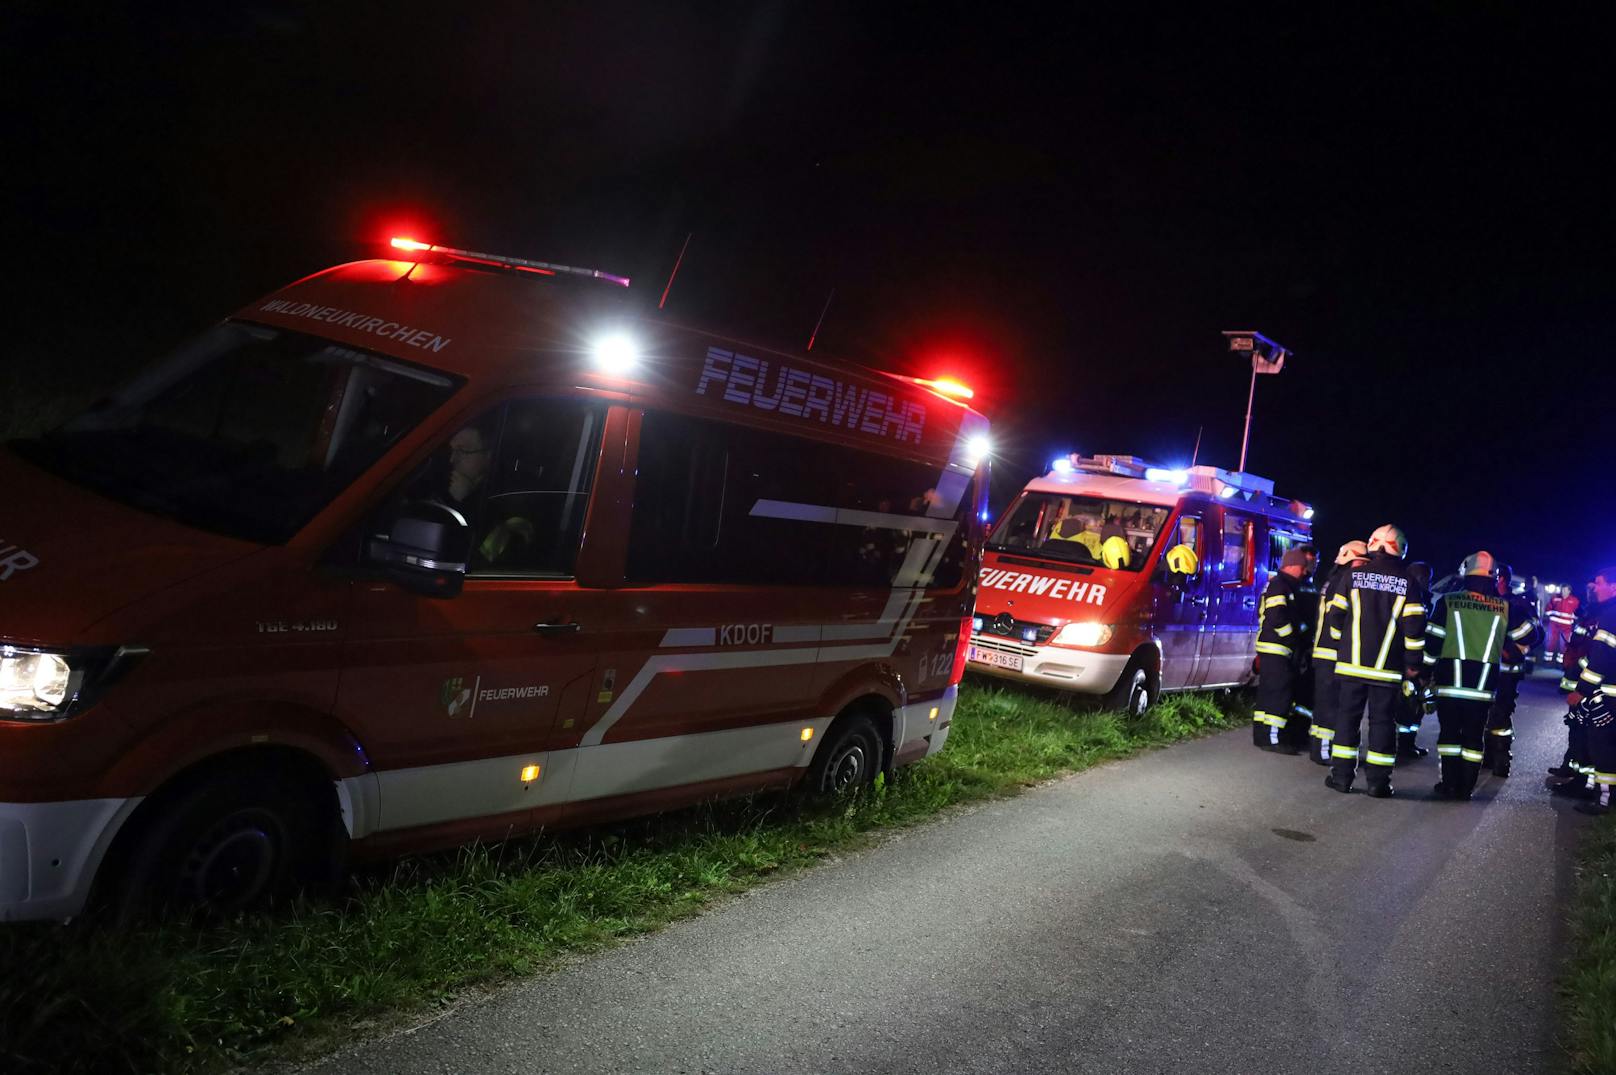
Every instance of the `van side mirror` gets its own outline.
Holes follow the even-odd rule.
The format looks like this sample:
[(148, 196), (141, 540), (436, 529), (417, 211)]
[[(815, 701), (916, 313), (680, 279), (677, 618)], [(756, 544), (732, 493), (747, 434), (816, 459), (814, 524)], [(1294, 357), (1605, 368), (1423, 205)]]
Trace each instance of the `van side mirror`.
[(391, 522), (386, 533), (372, 534), (366, 545), (366, 559), (382, 568), (387, 576), (408, 590), (425, 596), (445, 598), (454, 597), (461, 592), (470, 555), (471, 535), (469, 524), (460, 512), (439, 501), (407, 503)]

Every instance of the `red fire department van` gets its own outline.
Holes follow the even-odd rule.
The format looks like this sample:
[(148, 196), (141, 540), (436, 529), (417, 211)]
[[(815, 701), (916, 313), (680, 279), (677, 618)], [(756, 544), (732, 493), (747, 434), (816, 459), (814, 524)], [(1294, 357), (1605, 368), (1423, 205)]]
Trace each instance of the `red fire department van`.
[(963, 672), (986, 497), (986, 420), (932, 383), (813, 361), (641, 316), (607, 274), (395, 240), (408, 260), (370, 260), (322, 271), (245, 308), (58, 431), (0, 449), (6, 507), (0, 551), (0, 921), (73, 916), (96, 891), (141, 903), (239, 906), (344, 861), (660, 810), (709, 798), (802, 784), (837, 791), (942, 749)]
[(985, 554), (968, 657), (970, 670), (1082, 693), (1108, 695), (1111, 703), (1139, 714), (1162, 692), (1233, 686), (1248, 682), (1253, 674), (1259, 598), (1288, 548), (1311, 542), (1311, 506), (1274, 496), (1272, 481), (1203, 465), (1178, 471), (1149, 465), (1133, 456), (1102, 456), (1058, 458), (1044, 477), (1031, 480), (994, 527)]

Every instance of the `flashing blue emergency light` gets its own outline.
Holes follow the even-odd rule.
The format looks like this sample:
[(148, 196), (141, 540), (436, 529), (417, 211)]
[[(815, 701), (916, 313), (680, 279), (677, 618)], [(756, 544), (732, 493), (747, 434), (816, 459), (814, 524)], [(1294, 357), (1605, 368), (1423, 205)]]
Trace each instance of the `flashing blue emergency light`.
[(1175, 485), (1182, 485), (1188, 478), (1187, 472), (1183, 470), (1154, 467), (1147, 467), (1145, 471), (1145, 477), (1148, 481), (1165, 483)]
[(980, 634), (984, 628), (985, 622), (983, 617), (973, 617), (972, 626), (973, 633)]
[(1306, 520), (1312, 520), (1316, 510), (1309, 506), (1303, 512), (1302, 517)]
[(1052, 461), (1051, 466), (1051, 470), (1056, 473), (1062, 475), (1071, 473), (1073, 468), (1070, 457), (1059, 457)]

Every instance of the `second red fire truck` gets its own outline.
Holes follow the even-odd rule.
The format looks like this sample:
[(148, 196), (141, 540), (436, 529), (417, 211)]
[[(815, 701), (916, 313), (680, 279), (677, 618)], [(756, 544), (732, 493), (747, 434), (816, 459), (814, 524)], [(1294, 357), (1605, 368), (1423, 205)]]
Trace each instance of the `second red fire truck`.
[(1177, 470), (1153, 466), (1131, 455), (1057, 458), (1047, 474), (1028, 483), (994, 527), (985, 554), (968, 657), (971, 670), (1109, 698), (1112, 703), (1140, 713), (1162, 692), (1242, 685), (1252, 679), (1260, 595), (1288, 548), (1311, 543), (1311, 506), (1274, 495), (1271, 480), (1208, 466)]

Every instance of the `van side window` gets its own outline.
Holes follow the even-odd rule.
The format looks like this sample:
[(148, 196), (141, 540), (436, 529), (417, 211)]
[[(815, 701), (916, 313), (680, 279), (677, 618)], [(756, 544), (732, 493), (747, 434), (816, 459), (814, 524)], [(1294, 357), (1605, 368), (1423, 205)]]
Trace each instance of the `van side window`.
[[(942, 468), (739, 426), (652, 412), (642, 419), (636, 493), (629, 538), (628, 577), (635, 582), (701, 582), (836, 586), (957, 586), (963, 583), (969, 552), (970, 477), (942, 472)], [(930, 517), (935, 505), (957, 500), (956, 509), (945, 518)]]
[[(970, 504), (969, 479), (952, 472), (944, 474), (939, 467), (833, 447), (821, 459), (839, 475), (835, 506), (843, 512), (857, 512), (862, 525), (834, 525), (827, 581), (831, 584), (874, 587), (907, 586), (953, 588), (961, 583), (970, 552), (968, 541)], [(956, 499), (954, 509), (945, 515), (940, 505)]]
[(1201, 545), (1202, 520), (1195, 516), (1186, 515), (1180, 517), (1177, 539), (1168, 546), (1179, 544), (1188, 545), (1196, 554), (1198, 560), (1204, 558), (1204, 550)]
[(652, 411), (641, 422), (635, 502), (630, 527), (627, 569), (629, 578), (638, 582), (691, 582), (809, 584), (818, 583), (829, 547), (831, 526), (780, 505), (828, 505), (832, 486), (828, 474), (812, 460), (817, 446), (794, 438)]
[(1222, 582), (1226, 585), (1246, 584), (1250, 582), (1251, 566), (1249, 552), (1253, 526), (1249, 518), (1225, 510), (1223, 520)]
[(597, 457), (603, 412), (600, 407), (573, 400), (516, 401), (481, 415), (461, 427), (410, 480), (395, 501), (434, 500), (454, 508), (465, 517), (472, 530), (472, 558), (468, 573), (473, 576), (567, 576), (572, 572)]
[(486, 481), (486, 494), (480, 506), (480, 527), (474, 522), (472, 575), (571, 575), (598, 455), (603, 413), (599, 407), (572, 400), (528, 400), (508, 403)]

